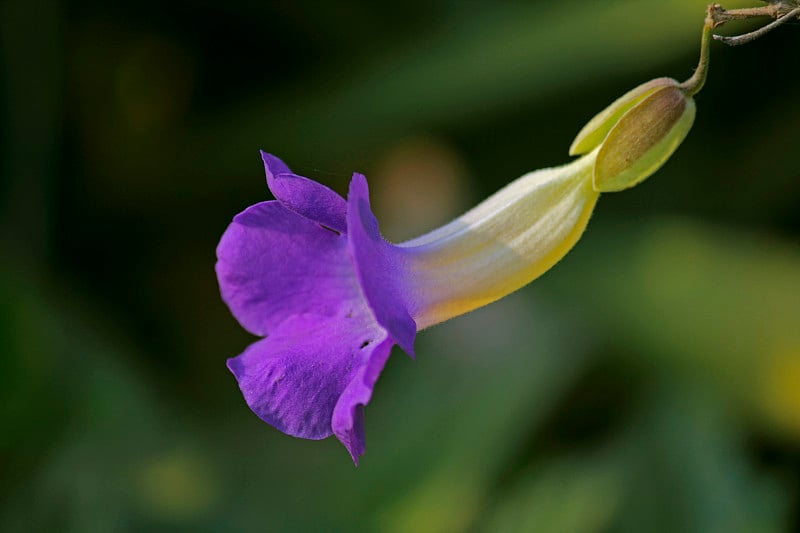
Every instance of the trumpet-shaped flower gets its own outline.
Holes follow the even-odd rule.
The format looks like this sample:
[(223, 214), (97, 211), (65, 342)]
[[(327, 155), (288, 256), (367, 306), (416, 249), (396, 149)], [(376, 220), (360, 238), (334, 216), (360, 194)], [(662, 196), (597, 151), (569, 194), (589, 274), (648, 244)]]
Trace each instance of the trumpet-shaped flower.
[(460, 218), (422, 237), (395, 246), (383, 239), (370, 206), (366, 178), (355, 173), (346, 200), (324, 186), (294, 174), (278, 158), (262, 152), (269, 187), (277, 200), (258, 203), (236, 216), (224, 234), (217, 249), (217, 272), (223, 298), (244, 328), (264, 338), (228, 362), (249, 406), (258, 416), (281, 431), (297, 437), (320, 440), (333, 434), (346, 446), (355, 461), (364, 452), (363, 409), (394, 344), (413, 356), (415, 332), (489, 303), (521, 287), (554, 265), (580, 237), (598, 197), (590, 179), (595, 153), (562, 167), (537, 171), (520, 178)]
[(621, 190), (637, 184), (658, 169), (676, 149), (691, 127), (695, 110), (692, 96), (702, 84), (704, 71), (683, 85), (669, 78), (656, 79), (629, 92), (591, 120), (578, 135), (569, 152), (581, 157), (563, 166), (535, 171), (524, 175), (451, 223), (406, 243), (392, 244), (383, 239), (370, 205), (367, 181), (361, 173), (353, 176), (346, 199), (321, 184), (295, 174), (277, 157), (262, 152), (268, 186), (276, 199), (251, 206), (235, 217), (218, 244), (216, 269), (223, 298), (244, 329), (263, 338), (227, 362), (250, 408), (263, 420), (289, 435), (318, 440), (335, 434), (356, 461), (364, 452), (364, 407), (370, 400), (376, 382), (395, 344), (413, 357), (416, 332), (497, 300), (529, 283), (557, 263), (581, 237), (600, 193)]

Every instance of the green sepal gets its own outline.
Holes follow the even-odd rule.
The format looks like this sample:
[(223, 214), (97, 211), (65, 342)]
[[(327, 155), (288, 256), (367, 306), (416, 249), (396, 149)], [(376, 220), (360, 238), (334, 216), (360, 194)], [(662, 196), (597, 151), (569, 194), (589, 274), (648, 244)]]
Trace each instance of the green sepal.
[(661, 88), (678, 86), (678, 82), (673, 79), (664, 77), (649, 81), (631, 90), (615, 101), (595, 116), (583, 127), (574, 140), (570, 148), (569, 156), (587, 154), (600, 145), (614, 126), (625, 113), (655, 91)]
[(689, 132), (694, 120), (696, 108), (693, 99), (678, 87), (663, 87), (651, 93), (630, 109), (619, 119), (604, 140), (597, 156), (593, 171), (593, 188), (599, 192), (614, 192), (633, 187), (651, 175), (662, 166), (677, 148)]

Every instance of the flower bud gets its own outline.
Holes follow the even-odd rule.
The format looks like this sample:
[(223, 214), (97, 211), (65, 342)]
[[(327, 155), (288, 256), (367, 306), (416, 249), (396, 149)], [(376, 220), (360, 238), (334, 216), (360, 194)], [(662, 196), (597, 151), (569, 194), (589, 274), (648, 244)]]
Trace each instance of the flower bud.
[(574, 140), (570, 148), (569, 155), (580, 155), (588, 153), (600, 145), (614, 126), (627, 111), (657, 90), (666, 87), (673, 87), (678, 86), (678, 82), (670, 78), (657, 78), (641, 85), (629, 91), (591, 119), (582, 129)]
[(688, 133), (693, 123), (695, 115), (695, 103), (679, 86), (667, 86), (655, 90), (629, 109), (609, 131), (598, 152), (593, 171), (593, 186), (597, 192), (611, 192), (623, 190), (634, 186), (648, 177), (661, 167), (677, 148)]

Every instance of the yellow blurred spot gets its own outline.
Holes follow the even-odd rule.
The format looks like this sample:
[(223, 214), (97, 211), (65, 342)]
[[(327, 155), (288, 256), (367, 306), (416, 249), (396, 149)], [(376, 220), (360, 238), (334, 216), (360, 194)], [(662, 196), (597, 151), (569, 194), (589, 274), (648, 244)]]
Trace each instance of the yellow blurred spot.
[(477, 487), (479, 484), (471, 480), (464, 480), (462, 476), (448, 472), (447, 475), (437, 476), (425, 485), (414, 491), (406, 498), (393, 505), (381, 518), (379, 530), (389, 533), (397, 533), (413, 531), (419, 533), (444, 533), (465, 531), (475, 518), (475, 513), (479, 510), (480, 498)]
[(764, 372), (760, 385), (759, 397), (768, 417), (773, 424), (777, 425), (779, 429), (787, 433), (794, 438), (800, 440), (800, 344), (783, 347), (765, 362)]
[(137, 486), (139, 498), (146, 512), (164, 518), (179, 520), (190, 518), (208, 509), (216, 498), (214, 487), (205, 462), (195, 454), (184, 452), (173, 452), (173, 453), (159, 457), (146, 464), (137, 475)]

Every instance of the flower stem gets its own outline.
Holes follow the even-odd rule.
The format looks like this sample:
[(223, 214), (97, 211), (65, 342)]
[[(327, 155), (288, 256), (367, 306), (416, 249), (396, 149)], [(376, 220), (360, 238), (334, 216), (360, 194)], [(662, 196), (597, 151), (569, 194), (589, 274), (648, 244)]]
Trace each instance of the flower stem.
[(700, 57), (697, 68), (691, 78), (682, 83), (681, 87), (688, 97), (695, 96), (703, 87), (707, 78), (710, 59), (710, 47), (712, 30), (716, 24), (712, 15), (713, 6), (709, 6), (703, 29), (701, 40), (701, 48)]
[[(732, 46), (746, 44), (762, 36), (788, 21), (794, 19), (800, 20), (800, 0), (768, 0), (768, 6), (727, 10), (717, 3), (708, 5), (701, 41), (701, 52), (698, 66), (691, 78), (682, 83), (681, 87), (688, 97), (695, 96), (703, 87), (707, 77), (710, 55), (710, 43), (712, 38)], [(745, 20), (758, 17), (771, 17), (775, 20), (757, 30), (737, 36), (723, 36), (712, 34), (712, 30), (730, 21), (739, 20)]]

